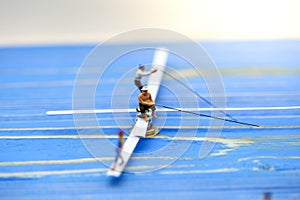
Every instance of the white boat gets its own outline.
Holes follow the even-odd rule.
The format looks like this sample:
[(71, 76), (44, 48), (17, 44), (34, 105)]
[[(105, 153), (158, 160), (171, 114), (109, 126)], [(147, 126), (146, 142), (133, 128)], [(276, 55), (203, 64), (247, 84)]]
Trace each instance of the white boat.
[[(125, 143), (120, 153), (121, 158), (119, 157), (115, 163), (113, 163), (111, 168), (107, 171), (107, 175), (110, 176), (119, 177), (122, 173), (136, 146), (141, 138), (146, 137), (147, 132), (153, 135), (158, 132), (156, 128), (152, 125), (152, 115), (150, 110), (147, 114), (149, 118), (149, 122), (146, 122), (143, 116), (137, 113), (136, 119), (136, 123), (131, 130), (130, 134)], [(158, 49), (160, 50), (156, 50), (153, 60), (153, 67), (159, 70), (155, 73), (151, 74), (148, 80), (148, 90), (150, 93), (154, 102), (155, 102), (163, 75), (168, 55), (167, 51), (162, 49)]]

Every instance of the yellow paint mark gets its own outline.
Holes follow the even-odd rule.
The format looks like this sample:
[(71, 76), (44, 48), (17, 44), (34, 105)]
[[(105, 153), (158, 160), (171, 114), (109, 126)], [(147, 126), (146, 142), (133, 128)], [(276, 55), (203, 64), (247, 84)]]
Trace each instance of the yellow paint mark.
[(247, 161), (245, 160), (261, 159), (280, 159), (285, 160), (296, 159), (300, 159), (300, 156), (257, 156), (253, 157), (247, 157), (238, 159), (238, 162)]
[(27, 172), (23, 172), (5, 173), (0, 173), (0, 178), (28, 178), (26, 177), (35, 178), (39, 178), (44, 176), (55, 175), (63, 175), (74, 174), (91, 173), (95, 173), (104, 172), (108, 170), (105, 168), (96, 168), (94, 169), (89, 169), (71, 170), (52, 171), (41, 171)]
[(70, 164), (85, 163), (90, 162), (105, 161), (114, 160), (114, 158), (112, 157), (104, 157), (100, 158), (86, 158), (78, 159), (60, 160), (51, 160), (33, 161), (25, 161), (7, 162), (0, 162), (0, 167), (7, 166), (14, 166), (31, 165), (47, 165), (64, 164)]
[[(112, 161), (116, 158), (112, 157), (98, 157), (94, 158), (84, 158), (78, 159), (58, 160), (50, 160), (30, 161), (22, 161), (4, 162), (0, 162), (0, 167), (13, 166), (35, 165), (53, 165), (68, 164), (72, 164), (85, 163), (103, 161)], [(130, 158), (133, 160), (148, 160), (152, 159), (167, 160), (172, 160), (176, 159), (174, 157), (162, 156), (156, 156), (158, 157), (150, 156), (134, 156)], [(179, 158), (179, 160), (191, 160), (193, 159), (189, 157), (185, 157), (183, 158)]]

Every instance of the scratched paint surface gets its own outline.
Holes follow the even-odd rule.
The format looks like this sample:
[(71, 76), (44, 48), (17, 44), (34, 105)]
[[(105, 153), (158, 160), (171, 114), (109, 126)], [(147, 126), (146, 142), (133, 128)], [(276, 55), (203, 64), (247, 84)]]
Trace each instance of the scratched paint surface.
[[(227, 111), (230, 115), (241, 121), (261, 125), (261, 128), (253, 128), (227, 122), (218, 140), (209, 155), (204, 158), (199, 158), (199, 150), (205, 141), (214, 142), (212, 138), (206, 136), (210, 119), (177, 112), (158, 113), (159, 119), (154, 122), (161, 130), (157, 138), (141, 139), (125, 172), (120, 179), (113, 179), (106, 176), (107, 164), (114, 161), (114, 148), (102, 150), (112, 152), (110, 156), (93, 157), (83, 143), (74, 127), (73, 117), (69, 115), (48, 116), (44, 113), (50, 110), (65, 110), (72, 109), (72, 89), (77, 70), (93, 46), (75, 46), (4, 48), (0, 49), (0, 101), (0, 199), (141, 199), (175, 199), (262, 199), (263, 193), (270, 192), (274, 199), (300, 199), (300, 108), (286, 109), (300, 105), (300, 70), (300, 61), (298, 55), (300, 51), (299, 41), (277, 41), (261, 43), (204, 43), (203, 45), (220, 70), (226, 92), (227, 107), (232, 108), (267, 107), (271, 108), (282, 107), (281, 109)], [(96, 127), (85, 127), (89, 132), (85, 139), (97, 142), (109, 139), (113, 144), (117, 144), (117, 129), (114, 116), (128, 135), (135, 114), (131, 113), (129, 118), (121, 114), (115, 116), (109, 114), (96, 114), (105, 136), (98, 134)], [(115, 67), (107, 76), (99, 90), (104, 88), (106, 92), (95, 94), (104, 101), (97, 101), (95, 107), (107, 109), (111, 98), (110, 93), (114, 87), (114, 80), (118, 78), (122, 72), (120, 63), (116, 62)], [(176, 144), (191, 143), (188, 149), (175, 161), (164, 167), (161, 165), (173, 159), (172, 154), (153, 157), (149, 154), (167, 146), (171, 141)], [(201, 79), (192, 73), (175, 60), (168, 63), (182, 73), (196, 91), (206, 98), (210, 97)], [(177, 106), (176, 96), (163, 87), (159, 92), (157, 102), (164, 105)], [(198, 126), (181, 126), (180, 121), (183, 118), (193, 122), (196, 118), (200, 120)], [(179, 95), (187, 104), (193, 94), (183, 90)], [(134, 97), (138, 94), (136, 90), (129, 99), (129, 106), (134, 109), (135, 103)], [(169, 77), (165, 77), (164, 85), (179, 83)], [(134, 87), (130, 79), (124, 87), (131, 91)], [(186, 135), (175, 137), (180, 127)], [(210, 107), (200, 100), (197, 104), (201, 107)], [(151, 61), (151, 55), (145, 55), (146, 64)], [(197, 128), (195, 138), (189, 135)], [(121, 98), (127, 95), (125, 91), (119, 94)], [(134, 57), (125, 65), (133, 63)], [(135, 173), (148, 170), (148, 173)]]

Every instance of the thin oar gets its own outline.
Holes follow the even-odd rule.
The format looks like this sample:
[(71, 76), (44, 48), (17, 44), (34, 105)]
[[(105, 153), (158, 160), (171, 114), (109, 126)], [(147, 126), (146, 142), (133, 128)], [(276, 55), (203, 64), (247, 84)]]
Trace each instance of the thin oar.
[(226, 119), (218, 117), (202, 114), (193, 112), (180, 109), (167, 106), (156, 104), (154, 105), (165, 108), (174, 110), (182, 112), (196, 115), (210, 118), (221, 120), (229, 122), (241, 124), (246, 125), (257, 127), (259, 127), (261, 126), (249, 123), (239, 121), (235, 120)]
[[(216, 108), (218, 107), (213, 104), (208, 100), (200, 95), (190, 87), (178, 79), (173, 76), (169, 73), (165, 71), (164, 72), (164, 73), (182, 85), (193, 93), (198, 97), (204, 101), (208, 104), (215, 108)], [(221, 110), (218, 111), (222, 113), (233, 120), (238, 121), (235, 118)]]

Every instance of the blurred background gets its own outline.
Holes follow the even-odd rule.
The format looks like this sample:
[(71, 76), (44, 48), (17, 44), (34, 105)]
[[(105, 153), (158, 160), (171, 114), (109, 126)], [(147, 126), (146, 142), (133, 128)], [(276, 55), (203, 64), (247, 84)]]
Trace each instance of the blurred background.
[(45, 0), (29, 0), (25, 1), (17, 0), (2, 0), (0, 3), (1, 30), (0, 35), (0, 46), (6, 46), (17, 45), (83, 43), (97, 43), (109, 38), (114, 35), (131, 30), (141, 28), (158, 28), (169, 29), (183, 34), (192, 39), (204, 41), (209, 40), (263, 40), (286, 39), (299, 39), (300, 35), (299, 21), (300, 17), (299, 9), (300, 5), (299, 1), (295, 0), (255, 0), (249, 1), (229, 0), (225, 1), (215, 0), (196, 0), (178, 1), (166, 0), (160, 1), (156, 0), (152, 1), (126, 0), (128, 1), (82, 0), (55, 0), (51, 1)]

